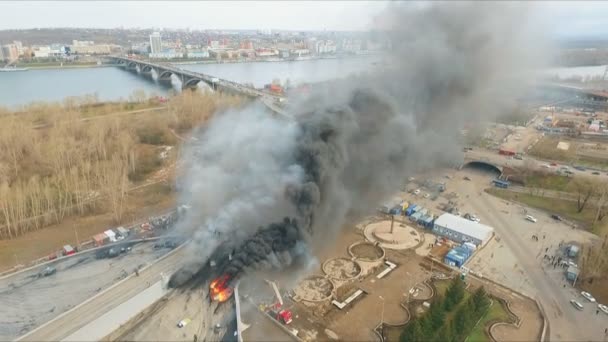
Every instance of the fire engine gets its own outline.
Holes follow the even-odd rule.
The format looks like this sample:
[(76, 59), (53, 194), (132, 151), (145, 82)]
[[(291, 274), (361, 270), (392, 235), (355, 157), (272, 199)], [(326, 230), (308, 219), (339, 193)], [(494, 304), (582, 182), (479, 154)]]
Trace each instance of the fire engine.
[(290, 324), (292, 321), (292, 312), (287, 309), (282, 309), (283, 301), (277, 286), (275, 282), (267, 281), (272, 287), (275, 293), (277, 300), (275, 304), (271, 306), (267, 309), (267, 313), (280, 322), (286, 325)]

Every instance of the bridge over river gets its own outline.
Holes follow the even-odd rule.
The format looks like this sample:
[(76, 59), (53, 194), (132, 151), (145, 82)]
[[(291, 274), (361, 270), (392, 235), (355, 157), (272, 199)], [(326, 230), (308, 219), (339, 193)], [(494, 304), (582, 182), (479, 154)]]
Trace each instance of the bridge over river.
[(290, 117), (282, 107), (278, 104), (287, 99), (284, 96), (248, 86), (239, 83), (200, 73), (182, 69), (167, 63), (160, 64), (121, 57), (112, 56), (108, 58), (118, 65), (130, 71), (136, 72), (143, 76), (153, 77), (152, 72), (156, 73), (158, 82), (171, 83), (172, 76), (176, 77), (180, 80), (182, 89), (195, 89), (201, 81), (214, 90), (243, 95), (253, 98), (259, 98), (272, 111), (286, 117)]

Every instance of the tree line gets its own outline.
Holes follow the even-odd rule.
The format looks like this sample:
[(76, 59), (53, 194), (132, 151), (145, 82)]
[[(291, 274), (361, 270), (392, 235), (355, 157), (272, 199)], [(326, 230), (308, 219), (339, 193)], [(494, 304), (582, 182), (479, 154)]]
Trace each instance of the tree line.
[[(11, 238), (60, 222), (70, 215), (85, 215), (103, 212), (111, 212), (116, 223), (121, 223), (128, 197), (128, 190), (132, 185), (145, 179), (147, 175), (161, 166), (159, 154), (153, 146), (176, 145), (175, 131), (186, 132), (210, 118), (216, 111), (242, 104), (242, 98), (223, 94), (186, 92), (173, 96), (166, 105), (166, 110), (130, 115), (110, 115), (109, 109), (126, 108), (124, 103), (131, 103), (129, 107), (144, 108), (159, 106), (140, 92), (136, 92), (130, 101), (119, 104), (95, 105), (96, 98), (87, 97), (81, 101), (71, 98), (61, 103), (34, 103), (16, 111), (0, 109), (0, 238)], [(82, 120), (98, 114), (101, 119), (92, 121)]]
[(452, 341), (464, 341), (470, 333), (478, 321), (483, 317), (490, 305), (490, 300), (488, 295), (483, 287), (479, 287), (469, 298), (465, 300), (465, 293), (464, 282), (456, 277), (451, 283), (444, 296), (436, 294), (430, 308), (426, 313), (419, 317), (412, 317), (410, 321), (405, 327), (401, 334), (400, 339), (401, 342), (419, 341), (435, 341), (439, 342)]

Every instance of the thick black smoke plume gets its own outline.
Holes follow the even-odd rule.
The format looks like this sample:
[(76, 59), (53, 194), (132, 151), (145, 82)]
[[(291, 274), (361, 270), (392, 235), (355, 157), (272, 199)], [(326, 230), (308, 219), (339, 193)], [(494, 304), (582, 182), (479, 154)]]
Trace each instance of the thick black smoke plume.
[(512, 109), (513, 99), (524, 92), (529, 71), (538, 65), (537, 52), (541, 42), (527, 26), (528, 18), (522, 6), (500, 3), (428, 3), (420, 8), (396, 5), (382, 21), (390, 30), (374, 38), (392, 48), (393, 52), (383, 69), (319, 86), (307, 98), (291, 99), (293, 120), (271, 116), (260, 103), (244, 110), (218, 113), (210, 123), (196, 134), (198, 141), (186, 149), (184, 156), (187, 172), (181, 180), (182, 200), (192, 206), (192, 211), (182, 228), (185, 234), (193, 237), (192, 257), (175, 279), (190, 278), (219, 251), (234, 251), (217, 268), (237, 278), (248, 270), (260, 268), (282, 268), (331, 245), (348, 217), (353, 219), (371, 213), (378, 204), (399, 189), (408, 174), (461, 161), (460, 131), (465, 123), (488, 120)]

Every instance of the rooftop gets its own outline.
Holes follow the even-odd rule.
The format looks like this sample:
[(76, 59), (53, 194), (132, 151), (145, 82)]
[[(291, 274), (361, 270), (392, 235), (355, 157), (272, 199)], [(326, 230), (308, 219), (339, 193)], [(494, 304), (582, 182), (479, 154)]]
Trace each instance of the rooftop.
[(435, 221), (435, 225), (447, 228), (453, 231), (473, 237), (482, 241), (485, 241), (489, 239), (493, 233), (493, 228), (479, 223), (477, 223), (461, 217), (447, 213), (445, 213), (438, 217)]

